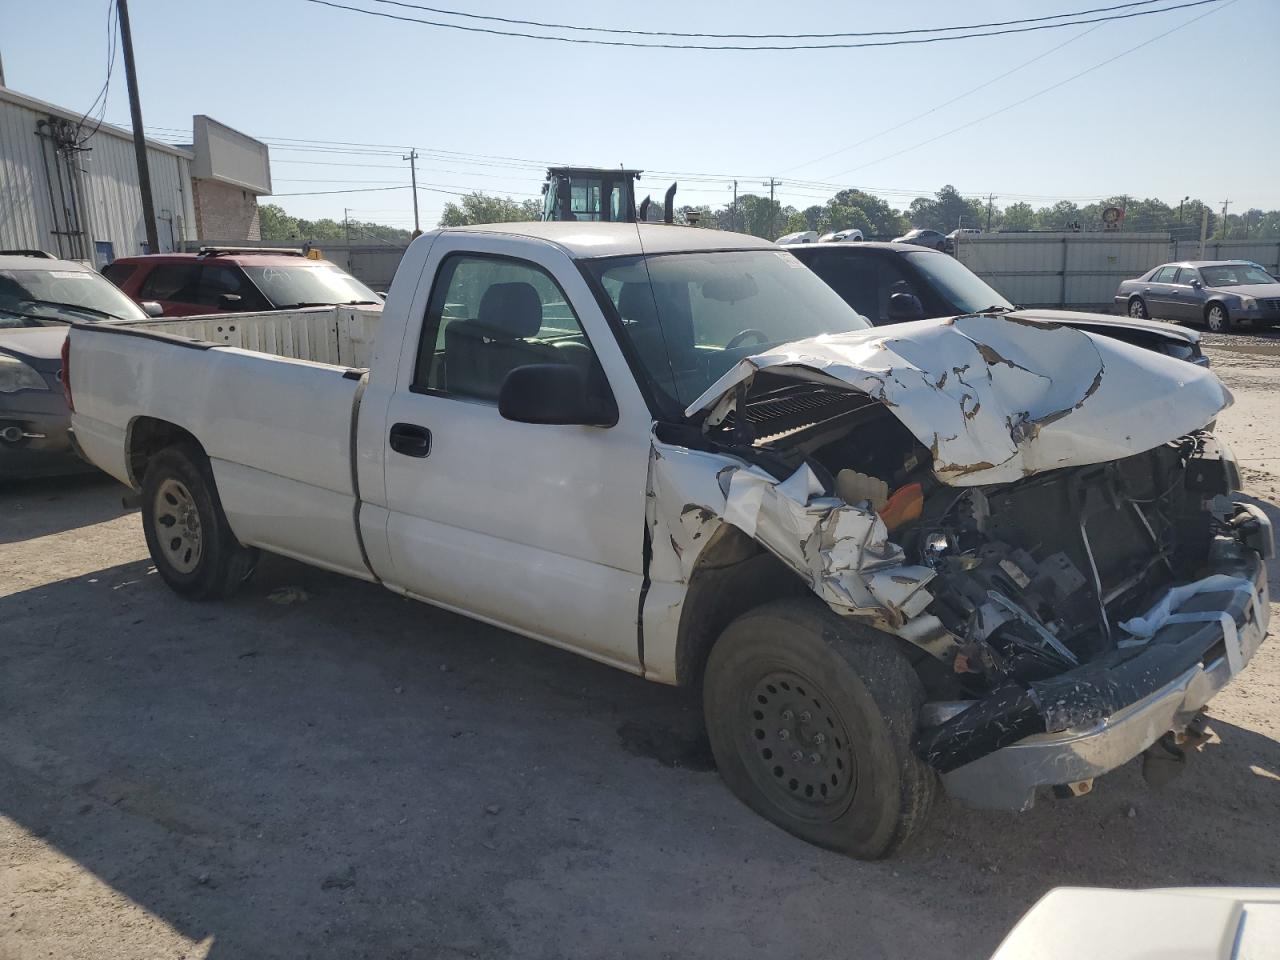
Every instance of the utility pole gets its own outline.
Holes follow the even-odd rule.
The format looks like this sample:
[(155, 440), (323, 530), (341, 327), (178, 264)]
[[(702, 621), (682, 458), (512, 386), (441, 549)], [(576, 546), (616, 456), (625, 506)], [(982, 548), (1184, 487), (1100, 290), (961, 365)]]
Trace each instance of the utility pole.
[(1202, 207), (1202, 217), (1200, 233), (1199, 250), (1199, 260), (1205, 260), (1205, 249), (1208, 232), (1209, 218), (1210, 212), (1207, 205)]
[(770, 239), (776, 239), (776, 221), (775, 196), (774, 192), (776, 187), (781, 185), (781, 182), (772, 177), (767, 183), (763, 183), (762, 186), (768, 186), (770, 190)]
[(416, 152), (416, 148), (411, 148), (410, 154), (401, 158), (410, 162), (411, 170), (411, 179), (413, 196), (414, 220), (415, 225), (413, 235), (414, 239), (422, 234), (419, 223), (419, 207), (416, 186), (416, 160), (418, 156)]
[(1189, 194), (1180, 201), (1179, 210), (1179, 223), (1180, 227), (1183, 223), (1184, 206), (1187, 200), (1189, 200)]
[(732, 226), (735, 231), (740, 231), (740, 223), (738, 215), (738, 181), (734, 179), (733, 186)]
[(136, 160), (148, 249), (149, 253), (159, 253), (159, 241), (142, 118), (128, 12), (127, 0), (117, 0), (118, 21), (129, 96)]
[(995, 194), (989, 194), (988, 199), (987, 221), (986, 230), (987, 234), (991, 232), (992, 224), (994, 199), (996, 199)]
[(349, 208), (344, 208), (344, 218), (345, 238), (348, 245), (351, 243), (351, 235), (349, 215)]
[(1231, 201), (1228, 199), (1224, 199), (1223, 203), (1221, 240), (1227, 240), (1227, 229), (1228, 231), (1227, 220), (1228, 208)]

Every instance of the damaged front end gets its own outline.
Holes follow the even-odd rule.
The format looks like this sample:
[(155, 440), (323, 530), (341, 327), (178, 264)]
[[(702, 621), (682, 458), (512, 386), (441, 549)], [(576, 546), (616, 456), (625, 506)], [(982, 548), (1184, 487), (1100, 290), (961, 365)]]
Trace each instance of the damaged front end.
[(723, 500), (703, 507), (749, 535), (803, 578), (833, 610), (897, 635), (923, 651), (916, 668), (928, 692), (916, 749), (956, 797), (987, 807), (1025, 809), (1039, 787), (1083, 783), (1139, 754), (1169, 731), (1182, 729), (1255, 652), (1266, 633), (1268, 609), (1264, 563), (1272, 552), (1270, 524), (1256, 507), (1232, 499), (1240, 481), (1228, 453), (1203, 429), (1231, 400), (1212, 373), (1078, 331), (990, 317), (969, 317), (817, 339), (742, 362), (689, 408), (709, 449), (726, 458), (715, 483)]

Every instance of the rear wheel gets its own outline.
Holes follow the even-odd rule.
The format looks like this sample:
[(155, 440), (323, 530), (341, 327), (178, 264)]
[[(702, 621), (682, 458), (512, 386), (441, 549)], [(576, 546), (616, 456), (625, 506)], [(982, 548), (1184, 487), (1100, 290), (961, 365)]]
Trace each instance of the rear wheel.
[(184, 444), (163, 449), (148, 462), (142, 485), (142, 515), (145, 538), (158, 573), (175, 592), (193, 599), (215, 599), (228, 596), (253, 574), (259, 552), (242, 546), (231, 531), (219, 500), (207, 457), (193, 444)]
[(1206, 312), (1206, 323), (1209, 330), (1216, 333), (1225, 333), (1230, 331), (1231, 323), (1227, 309), (1221, 303), (1211, 303)]
[(1146, 305), (1142, 298), (1135, 296), (1130, 299), (1128, 303), (1128, 315), (1133, 318), (1140, 319), (1149, 319), (1149, 314)]
[(765, 605), (736, 619), (718, 639), (710, 655), (704, 677), (704, 711), (710, 743), (721, 774), (732, 791), (752, 809), (802, 839), (867, 860), (886, 856), (907, 842), (925, 822), (936, 790), (936, 776), (912, 753), (911, 742), (923, 694), (917, 677), (892, 638), (841, 619), (816, 601), (787, 599)]

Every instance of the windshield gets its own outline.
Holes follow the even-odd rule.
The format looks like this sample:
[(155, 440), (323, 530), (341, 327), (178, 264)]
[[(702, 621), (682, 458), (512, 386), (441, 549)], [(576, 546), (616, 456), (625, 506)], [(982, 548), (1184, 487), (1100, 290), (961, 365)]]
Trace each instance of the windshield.
[[(97, 321), (105, 319), (146, 320), (146, 314), (129, 298), (109, 282), (91, 271), (70, 269), (46, 268), (42, 269), (0, 269), (0, 310), (9, 315), (10, 320), (17, 314), (57, 321)], [(6, 323), (6, 327), (25, 324)]]
[(685, 407), (739, 360), (776, 345), (820, 335), (870, 328), (870, 324), (789, 252), (761, 250), (638, 256), (585, 261), (586, 268), (604, 290), (658, 400), (673, 413)]
[(302, 263), (295, 265), (243, 266), (244, 271), (275, 308), (281, 309), (305, 305), (351, 304), (355, 303), (376, 304), (381, 302), (378, 296), (369, 288), (334, 265), (325, 263)]
[(1260, 284), (1272, 284), (1280, 282), (1260, 267), (1248, 264), (1232, 264), (1200, 267), (1200, 272), (1205, 285), (1213, 287)]
[(966, 267), (951, 256), (923, 251), (905, 254), (912, 264), (942, 296), (950, 302), (957, 311), (964, 313), (988, 312), (991, 308), (1014, 310), (1015, 306)]

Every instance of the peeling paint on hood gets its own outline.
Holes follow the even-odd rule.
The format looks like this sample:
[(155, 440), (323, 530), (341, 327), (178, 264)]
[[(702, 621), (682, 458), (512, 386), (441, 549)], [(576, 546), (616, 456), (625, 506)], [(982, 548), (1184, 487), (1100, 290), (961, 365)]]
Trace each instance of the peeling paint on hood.
[(822, 336), (790, 343), (740, 361), (687, 408), (688, 417), (707, 410), (709, 423), (718, 423), (733, 406), (735, 386), (751, 380), (758, 371), (853, 388), (882, 402), (932, 454), (934, 473), (945, 483), (961, 487), (1007, 482), (1052, 469), (1105, 462), (1139, 453), (1204, 427), (1233, 401), (1230, 394), (1214, 374), (1203, 368), (1106, 337), (1063, 326), (1007, 316), (973, 315)]

